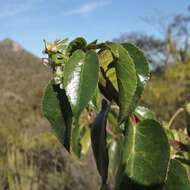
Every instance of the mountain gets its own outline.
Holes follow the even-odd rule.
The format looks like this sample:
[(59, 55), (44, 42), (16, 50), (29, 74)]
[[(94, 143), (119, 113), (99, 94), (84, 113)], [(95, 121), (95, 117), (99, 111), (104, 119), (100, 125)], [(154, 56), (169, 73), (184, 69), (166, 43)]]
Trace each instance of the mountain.
[(24, 49), (23, 49), (21, 45), (14, 41), (10, 39), (4, 39), (0, 44), (0, 82), (1, 86), (0, 91), (1, 96), (0, 103), (0, 125), (8, 127), (21, 127), (25, 128), (30, 125), (34, 127), (40, 123), (46, 122), (38, 115), (41, 115), (40, 108), (40, 103), (42, 95), (42, 92), (49, 78), (49, 74), (48, 70), (42, 64), (40, 59)]

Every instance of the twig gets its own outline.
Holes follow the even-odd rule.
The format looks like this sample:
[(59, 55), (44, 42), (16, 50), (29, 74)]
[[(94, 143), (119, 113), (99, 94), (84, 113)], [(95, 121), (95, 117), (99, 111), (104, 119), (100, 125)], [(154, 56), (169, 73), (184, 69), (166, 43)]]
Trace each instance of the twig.
[(180, 113), (184, 112), (185, 111), (184, 108), (179, 108), (171, 118), (168, 124), (168, 128), (170, 128), (172, 125), (174, 121)]

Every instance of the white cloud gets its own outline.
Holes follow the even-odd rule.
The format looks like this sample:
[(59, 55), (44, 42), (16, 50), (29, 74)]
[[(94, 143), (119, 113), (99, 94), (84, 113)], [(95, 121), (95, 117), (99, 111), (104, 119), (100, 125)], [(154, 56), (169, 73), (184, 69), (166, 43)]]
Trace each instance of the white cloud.
[(74, 9), (69, 10), (64, 13), (66, 15), (78, 15), (76, 14), (81, 15), (86, 14), (94, 11), (98, 8), (103, 7), (109, 4), (110, 4), (111, 1), (96, 1), (86, 4), (84, 4)]
[(14, 5), (7, 6), (7, 8), (5, 8), (2, 10), (1, 11), (0, 15), (0, 19), (5, 19), (5, 18), (14, 16), (18, 14), (26, 11), (30, 9), (31, 7), (29, 5), (25, 5), (19, 4), (21, 5), (12, 6)]
[(12, 1), (8, 0), (6, 1), (5, 2), (5, 3), (1, 5), (0, 10), (0, 19), (4, 19), (15, 16), (21, 13), (26, 12), (30, 10), (36, 6), (37, 4), (38, 3), (42, 1), (43, 0), (30, 0), (32, 1), (27, 0), (23, 1), (24, 0), (18, 0)]

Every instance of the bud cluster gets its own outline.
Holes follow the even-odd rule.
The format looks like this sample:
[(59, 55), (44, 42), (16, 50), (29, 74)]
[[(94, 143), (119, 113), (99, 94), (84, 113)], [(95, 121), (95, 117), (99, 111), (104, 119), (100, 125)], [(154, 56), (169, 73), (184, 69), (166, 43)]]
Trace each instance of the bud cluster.
[(55, 42), (51, 43), (44, 41), (45, 45), (45, 49), (43, 53), (47, 54), (48, 56), (48, 58), (43, 58), (43, 64), (50, 67), (52, 69), (54, 76), (54, 80), (56, 84), (59, 84), (61, 89), (63, 88), (63, 73), (64, 65), (68, 58), (67, 52), (68, 40), (66, 39), (62, 40), (56, 40)]

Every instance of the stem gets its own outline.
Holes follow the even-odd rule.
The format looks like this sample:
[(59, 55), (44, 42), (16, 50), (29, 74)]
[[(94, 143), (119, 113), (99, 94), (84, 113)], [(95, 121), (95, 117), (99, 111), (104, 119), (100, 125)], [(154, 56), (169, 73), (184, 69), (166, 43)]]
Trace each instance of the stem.
[(171, 118), (168, 124), (168, 128), (170, 128), (172, 125), (174, 121), (180, 113), (181, 113), (185, 111), (184, 108), (179, 108), (174, 114)]

